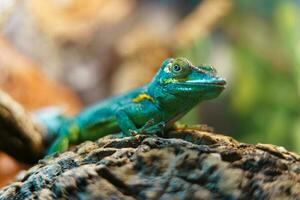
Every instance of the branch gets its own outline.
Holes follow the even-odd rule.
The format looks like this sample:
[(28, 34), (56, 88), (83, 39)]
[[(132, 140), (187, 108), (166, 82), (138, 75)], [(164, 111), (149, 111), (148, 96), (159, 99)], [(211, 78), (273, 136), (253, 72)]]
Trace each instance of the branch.
[(25, 111), (21, 105), (20, 105), (4, 92), (0, 91), (0, 145), (0, 149), (4, 151), (18, 160), (24, 162), (28, 163), (35, 162), (39, 157), (43, 151), (43, 141), (42, 130), (37, 123), (33, 121), (31, 115)]
[(149, 136), (140, 136), (121, 138), (110, 136), (100, 139), (96, 142), (86, 142), (78, 146), (73, 150), (41, 160), (38, 164), (25, 173), (18, 181), (0, 191), (0, 199), (22, 199), (26, 198), (31, 199), (39, 198), (44, 199), (147, 199), (272, 199), (295, 199), (300, 198), (300, 183), (299, 179), (300, 167), (299, 156), (280, 147), (265, 144), (253, 145), (240, 143), (229, 137), (192, 129), (179, 129), (166, 133), (165, 138)]
[(231, 9), (232, 5), (232, 0), (206, 0), (201, 2), (195, 10), (177, 25), (176, 31), (172, 39), (171, 44), (177, 44), (172, 48), (180, 48), (188, 46), (194, 41), (200, 38), (202, 38), (209, 34), (212, 30), (216, 23), (220, 21), (220, 19), (227, 15)]

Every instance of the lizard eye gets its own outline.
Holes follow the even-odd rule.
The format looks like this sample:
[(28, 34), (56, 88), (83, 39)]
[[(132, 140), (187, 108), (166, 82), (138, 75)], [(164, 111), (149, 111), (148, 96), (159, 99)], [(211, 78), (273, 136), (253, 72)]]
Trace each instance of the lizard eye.
[(179, 78), (183, 78), (187, 76), (191, 71), (190, 63), (185, 59), (179, 58), (173, 60), (172, 65), (170, 70), (174, 76), (174, 77)]
[(179, 64), (174, 64), (176, 65), (173, 65), (173, 71), (176, 72), (180, 72), (182, 70), (181, 66), (177, 65)]

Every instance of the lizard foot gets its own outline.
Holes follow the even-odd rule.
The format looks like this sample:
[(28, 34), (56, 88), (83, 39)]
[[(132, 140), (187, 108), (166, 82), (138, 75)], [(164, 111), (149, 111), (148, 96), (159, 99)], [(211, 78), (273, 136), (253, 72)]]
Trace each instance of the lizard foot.
[(165, 127), (165, 123), (163, 122), (157, 123), (159, 124), (154, 124), (154, 120), (152, 119), (150, 119), (150, 120), (146, 122), (144, 126), (139, 129), (136, 130), (130, 129), (129, 132), (131, 136), (142, 135), (154, 135), (158, 133), (161, 133), (163, 136), (163, 132)]
[(147, 134), (152, 135), (159, 133), (161, 133), (163, 136), (163, 132), (165, 127), (165, 123), (164, 122), (160, 122), (160, 123), (150, 126), (146, 127), (144, 126), (141, 131), (142, 131), (143, 134)]
[(129, 131), (131, 135), (131, 136), (135, 136), (139, 134), (138, 131), (130, 129), (129, 130)]

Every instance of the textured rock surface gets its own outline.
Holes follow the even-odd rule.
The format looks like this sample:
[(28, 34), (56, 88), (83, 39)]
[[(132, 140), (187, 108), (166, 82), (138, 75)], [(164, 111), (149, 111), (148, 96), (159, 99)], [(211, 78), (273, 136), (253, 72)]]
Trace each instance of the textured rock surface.
[(96, 142), (86, 142), (76, 147), (71, 151), (42, 160), (35, 166), (20, 176), (18, 181), (8, 186), (0, 191), (0, 199), (141, 199), (270, 199), (300, 199), (300, 157), (277, 146), (260, 144), (256, 145), (251, 145), (239, 143), (231, 138), (200, 131), (188, 129), (183, 129), (170, 132), (163, 138), (148, 136), (139, 136), (128, 138), (115, 138), (111, 136), (100, 139)]

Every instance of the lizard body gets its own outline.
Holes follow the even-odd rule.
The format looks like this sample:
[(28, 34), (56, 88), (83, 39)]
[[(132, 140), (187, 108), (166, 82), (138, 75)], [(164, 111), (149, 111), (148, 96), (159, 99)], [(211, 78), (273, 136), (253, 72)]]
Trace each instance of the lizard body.
[(62, 152), (66, 150), (70, 144), (76, 144), (88, 140), (95, 140), (106, 135), (114, 133), (122, 132), (124, 136), (128, 136), (136, 134), (154, 134), (170, 127), (180, 118), (196, 105), (203, 100), (215, 98), (223, 91), (226, 83), (224, 79), (216, 75), (215, 69), (209, 66), (194, 66), (185, 58), (171, 58), (164, 61), (156, 75), (151, 82), (141, 87), (122, 95), (111, 98), (87, 108), (74, 117), (69, 118), (59, 115), (55, 117), (41, 117), (42, 124), (47, 128), (48, 134), (51, 139), (50, 146), (47, 151), (47, 155), (56, 152)]

